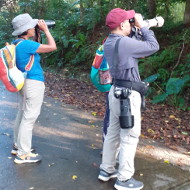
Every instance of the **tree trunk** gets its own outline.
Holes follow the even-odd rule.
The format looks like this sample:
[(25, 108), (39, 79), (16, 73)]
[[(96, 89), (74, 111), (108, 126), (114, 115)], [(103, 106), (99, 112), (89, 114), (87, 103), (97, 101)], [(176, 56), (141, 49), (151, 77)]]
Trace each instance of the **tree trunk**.
[(150, 18), (152, 18), (156, 16), (156, 0), (147, 0), (149, 12)]
[(86, 3), (88, 8), (93, 8), (94, 6), (94, 1), (92, 0), (88, 0)]
[(185, 8), (184, 19), (183, 23), (186, 24), (190, 24), (190, 0), (186, 0), (186, 4)]
[(83, 0), (80, 0), (80, 18), (81, 22), (83, 19), (84, 13)]
[(115, 0), (110, 0), (110, 7), (113, 8), (115, 7)]
[(166, 11), (165, 20), (169, 20), (170, 10), (170, 0), (166, 0), (165, 3), (165, 9)]

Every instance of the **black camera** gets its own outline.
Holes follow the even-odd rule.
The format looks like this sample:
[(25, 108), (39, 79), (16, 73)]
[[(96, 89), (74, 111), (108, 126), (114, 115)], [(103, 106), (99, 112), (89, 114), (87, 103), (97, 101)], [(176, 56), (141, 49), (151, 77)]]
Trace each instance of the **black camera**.
[(131, 94), (131, 90), (127, 88), (119, 87), (115, 87), (114, 94), (115, 97), (120, 99), (120, 117), (119, 115), (120, 126), (122, 129), (126, 129), (133, 128), (134, 124), (134, 117), (135, 116), (131, 115), (131, 108), (129, 96)]
[(49, 28), (51, 28), (55, 26), (55, 21), (51, 20), (44, 20), (48, 27)]

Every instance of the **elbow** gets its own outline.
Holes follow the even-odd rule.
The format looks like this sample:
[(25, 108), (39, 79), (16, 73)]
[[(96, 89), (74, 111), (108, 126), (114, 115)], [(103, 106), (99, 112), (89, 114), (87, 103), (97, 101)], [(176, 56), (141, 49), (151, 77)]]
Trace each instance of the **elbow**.
[(155, 52), (159, 51), (160, 49), (160, 47), (158, 43), (157, 42), (154, 46), (153, 44), (153, 48)]
[(54, 49), (54, 51), (57, 50), (57, 46), (55, 46)]
[(51, 51), (53, 51), (57, 50), (57, 48), (56, 43), (53, 47), (52, 45)]
[(160, 49), (159, 43), (157, 46), (157, 51), (161, 50)]

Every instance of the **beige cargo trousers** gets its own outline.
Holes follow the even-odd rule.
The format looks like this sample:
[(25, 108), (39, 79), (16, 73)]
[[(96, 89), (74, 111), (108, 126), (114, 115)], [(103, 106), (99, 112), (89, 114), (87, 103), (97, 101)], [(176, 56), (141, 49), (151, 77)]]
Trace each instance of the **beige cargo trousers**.
[(119, 121), (120, 111), (120, 99), (115, 98), (114, 93), (114, 87), (112, 84), (109, 94), (110, 119), (107, 135), (106, 135), (103, 147), (103, 152), (102, 163), (99, 167), (109, 173), (115, 172), (116, 159), (119, 150), (119, 165), (117, 178), (121, 181), (124, 181), (129, 179), (133, 176), (135, 171), (134, 164), (134, 159), (141, 130), (141, 95), (137, 92), (132, 90), (132, 91), (129, 97), (131, 106), (131, 112), (134, 117), (134, 127), (130, 129), (121, 129)]
[(24, 86), (20, 92), (19, 93), (19, 108), (15, 123), (14, 130), (14, 143), (18, 148), (18, 153), (17, 151), (18, 156), (19, 156), (30, 153), (31, 148), (32, 144), (32, 134), (34, 125), (40, 113), (43, 100), (44, 96), (45, 88), (44, 82), (35, 80), (27, 79), (26, 78)]

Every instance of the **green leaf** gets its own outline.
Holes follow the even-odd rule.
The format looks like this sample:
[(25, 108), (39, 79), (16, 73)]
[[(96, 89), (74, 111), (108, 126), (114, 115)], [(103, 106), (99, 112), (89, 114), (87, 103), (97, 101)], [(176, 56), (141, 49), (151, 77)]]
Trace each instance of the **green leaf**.
[(185, 76), (181, 79), (185, 81), (183, 82), (187, 82), (190, 81), (190, 76), (188, 75)]
[(181, 133), (184, 135), (190, 135), (186, 132), (182, 131)]
[(158, 103), (163, 101), (166, 100), (166, 99), (168, 95), (169, 94), (166, 93), (158, 95), (153, 98), (152, 103)]
[(166, 86), (166, 91), (168, 95), (174, 94), (178, 94), (181, 90), (185, 83), (185, 80), (178, 78), (170, 78), (167, 83)]
[(159, 74), (156, 74), (152, 75), (148, 77), (145, 79), (143, 80), (146, 82), (150, 83), (155, 81), (159, 76)]

